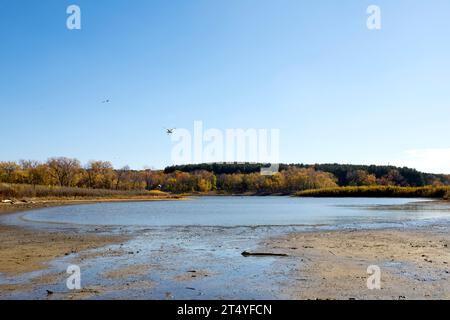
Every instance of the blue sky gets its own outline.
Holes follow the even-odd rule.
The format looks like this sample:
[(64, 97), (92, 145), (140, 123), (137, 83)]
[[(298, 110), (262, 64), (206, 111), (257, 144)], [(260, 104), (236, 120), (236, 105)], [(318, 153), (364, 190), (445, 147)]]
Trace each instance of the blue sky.
[[(172, 143), (162, 128), (172, 127), (192, 129), (194, 120), (201, 120), (206, 128), (280, 128), (280, 158), (282, 162), (323, 163), (327, 162), (408, 165), (422, 170), (450, 173), (450, 40), (450, 2), (446, 0), (423, 1), (419, 0), (329, 0), (313, 1), (285, 0), (195, 0), (190, 1), (126, 0), (48, 0), (44, 1), (2, 0), (0, 4), (0, 160), (36, 159), (45, 161), (50, 156), (78, 157), (83, 163), (93, 159), (111, 160), (117, 168), (126, 164), (134, 168), (149, 166), (160, 168), (171, 164)], [(79, 4), (82, 14), (82, 30), (66, 29), (66, 7), (71, 4)], [(368, 30), (366, 9), (371, 3), (381, 7), (382, 30)], [(103, 99), (111, 99), (109, 104), (101, 104)]]

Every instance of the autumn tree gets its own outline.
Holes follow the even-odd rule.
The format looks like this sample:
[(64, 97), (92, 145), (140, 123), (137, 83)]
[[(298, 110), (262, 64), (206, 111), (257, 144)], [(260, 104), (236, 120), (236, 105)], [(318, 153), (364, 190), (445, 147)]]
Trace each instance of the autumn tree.
[(351, 186), (367, 186), (376, 185), (377, 181), (376, 176), (372, 174), (369, 174), (367, 171), (363, 170), (354, 170), (356, 171), (351, 171), (347, 173), (347, 177), (348, 185)]
[(30, 184), (35, 186), (38, 185), (42, 185), (49, 184), (49, 174), (47, 166), (37, 161), (31, 160), (22, 160), (19, 162), (21, 168), (24, 173), (24, 183)]
[(10, 183), (14, 183), (15, 177), (15, 176), (20, 168), (19, 165), (14, 162), (10, 161), (6, 162), (0, 162), (0, 181)]
[(108, 189), (112, 189), (113, 183), (115, 179), (116, 174), (111, 163), (104, 161), (90, 161), (87, 165), (84, 171), (84, 174), (88, 188)]
[(69, 187), (74, 185), (77, 174), (80, 172), (81, 168), (80, 162), (76, 159), (69, 158), (63, 157), (56, 158), (52, 158), (48, 159), (47, 164), (49, 171), (50, 176), (54, 179), (59, 186), (65, 186)]
[(385, 175), (381, 177), (378, 181), (379, 184), (384, 185), (404, 186), (408, 186), (407, 180), (400, 174), (399, 170), (393, 169), (392, 169)]
[(165, 176), (163, 172), (161, 171), (146, 169), (143, 174), (144, 175), (145, 185), (145, 189), (147, 190), (151, 190), (160, 189), (163, 187), (165, 180)]
[(116, 170), (116, 176), (115, 189), (118, 190), (120, 189), (121, 185), (127, 178), (129, 176), (130, 168), (127, 164), (126, 166), (125, 166), (118, 170)]

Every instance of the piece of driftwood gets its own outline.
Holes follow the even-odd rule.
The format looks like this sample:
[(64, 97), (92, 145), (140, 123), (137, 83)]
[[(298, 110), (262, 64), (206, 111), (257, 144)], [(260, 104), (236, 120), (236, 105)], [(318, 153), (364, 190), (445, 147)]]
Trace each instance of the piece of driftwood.
[(240, 254), (245, 257), (250, 256), (288, 256), (287, 254), (277, 253), (271, 253), (255, 252), (253, 253), (245, 251)]

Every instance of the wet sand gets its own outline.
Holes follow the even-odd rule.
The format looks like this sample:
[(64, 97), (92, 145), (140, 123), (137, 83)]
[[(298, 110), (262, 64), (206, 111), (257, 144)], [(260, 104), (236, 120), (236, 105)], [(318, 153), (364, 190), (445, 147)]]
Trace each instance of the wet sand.
[[(47, 263), (56, 258), (79, 253), (89, 250), (102, 247), (109, 244), (124, 242), (128, 237), (120, 235), (90, 234), (85, 234), (77, 232), (76, 230), (60, 232), (52, 232), (41, 230), (24, 228), (15, 226), (0, 225), (0, 273), (12, 276), (28, 272), (42, 270), (47, 267)], [(109, 202), (136, 201), (150, 201), (169, 200), (165, 198), (160, 199), (156, 198), (145, 198), (138, 197), (130, 199), (122, 199), (118, 198), (110, 199), (54, 200), (47, 200), (19, 201), (13, 204), (7, 203), (0, 203), (0, 215), (9, 214), (24, 211), (49, 207), (73, 205), (90, 203)], [(0, 284), (0, 291), (4, 289)]]
[[(45, 268), (45, 263), (57, 257), (103, 246), (107, 244), (116, 243), (126, 240), (126, 237), (118, 236), (92, 235), (80, 234), (75, 231), (69, 232), (50, 232), (27, 229), (13, 226), (0, 225), (0, 273), (14, 274), (39, 270)], [(163, 197), (149, 197), (136, 197), (126, 199), (118, 198), (105, 198), (81, 199), (77, 200), (69, 199), (65, 200), (55, 199), (37, 199), (21, 201), (17, 201), (13, 204), (9, 203), (0, 203), (0, 215), (15, 213), (30, 210), (51, 207), (107, 202), (160, 201), (179, 200), (179, 198)]]
[(123, 241), (124, 237), (120, 236), (90, 235), (81, 235), (74, 232), (49, 232), (25, 229), (17, 227), (4, 226), (0, 225), (0, 273), (6, 273), (10, 275), (45, 269), (47, 262), (58, 257), (100, 247), (111, 243)]
[[(313, 233), (297, 233), (270, 240), (264, 248), (266, 250), (285, 253), (298, 258), (299, 262), (295, 269), (291, 269), (291, 277), (286, 283), (284, 293), (294, 299), (446, 299), (450, 299), (450, 251), (448, 247), (450, 243), (450, 235), (447, 228), (437, 227), (431, 227), (426, 229), (416, 230), (405, 230), (399, 229), (381, 230), (340, 231)], [(366, 269), (371, 265), (378, 265), (381, 270), (381, 289), (368, 290), (367, 281), (369, 275)]]
[[(126, 240), (122, 236), (111, 236), (81, 235), (75, 232), (51, 232), (41, 231), (13, 226), (0, 225), (0, 273), (8, 277), (15, 277), (29, 272), (33, 272), (46, 269), (49, 262), (56, 258), (87, 250), (101, 247), (108, 244)], [(28, 292), (39, 286), (45, 286), (64, 281), (65, 273), (51, 273), (37, 276), (26, 282), (11, 283), (4, 283), (0, 284), (0, 297), (15, 292)], [(34, 203), (0, 204), (0, 214), (5, 214), (53, 206), (58, 206), (71, 204), (71, 202), (63, 201), (38, 201)]]

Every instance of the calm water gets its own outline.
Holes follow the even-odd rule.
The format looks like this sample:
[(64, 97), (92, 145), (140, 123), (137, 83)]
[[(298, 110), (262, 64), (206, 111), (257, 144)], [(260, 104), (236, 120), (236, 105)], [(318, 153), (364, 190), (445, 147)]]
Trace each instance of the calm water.
[(303, 198), (281, 197), (202, 197), (184, 201), (170, 201), (92, 204), (41, 209), (25, 213), (22, 217), (25, 221), (56, 223), (65, 223), (85, 225), (166, 227), (173, 226), (217, 226), (226, 227), (249, 226), (288, 226), (292, 225), (303, 226), (334, 226), (354, 224), (393, 223), (430, 220), (450, 217), (450, 207), (442, 203), (426, 201), (415, 199), (347, 198)]

